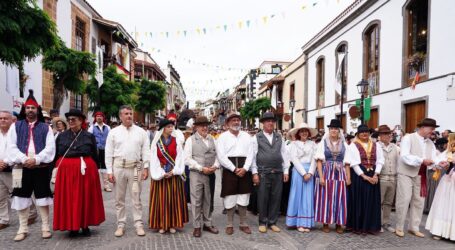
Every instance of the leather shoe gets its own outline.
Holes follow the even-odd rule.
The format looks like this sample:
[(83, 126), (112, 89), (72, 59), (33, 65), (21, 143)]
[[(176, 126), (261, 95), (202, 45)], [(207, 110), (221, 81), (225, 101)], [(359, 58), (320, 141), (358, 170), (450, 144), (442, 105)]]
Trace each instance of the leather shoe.
[(251, 234), (251, 231), (249, 227), (247, 226), (239, 226), (239, 229), (243, 232), (247, 234)]
[(426, 236), (422, 233), (418, 231), (410, 231), (408, 232), (418, 237), (423, 238)]
[(231, 235), (235, 232), (234, 231), (233, 227), (226, 227), (226, 231), (225, 231), (227, 235)]
[(0, 230), (7, 228), (9, 225), (10, 224), (1, 224), (0, 222)]
[(27, 225), (31, 225), (35, 223), (36, 222), (36, 218), (29, 218), (27, 224)]
[(330, 232), (330, 228), (329, 228), (328, 224), (324, 224), (322, 230), (323, 232), (328, 233)]
[(118, 227), (115, 232), (114, 234), (116, 237), (120, 237), (124, 235), (124, 228), (122, 227)]
[(24, 240), (26, 238), (27, 234), (25, 233), (19, 233), (21, 234), (17, 234), (14, 239), (14, 241), (18, 242)]
[(203, 229), (203, 231), (207, 231), (213, 234), (218, 234), (219, 232), (219, 231), (216, 227), (212, 226), (205, 226), (204, 224)]
[(275, 225), (271, 225), (270, 228), (273, 232), (279, 232), (282, 230), (280, 228)]
[(267, 227), (264, 225), (260, 225), (258, 229), (260, 231), (258, 232), (265, 233), (267, 232)]
[(194, 228), (193, 235), (195, 237), (201, 237), (201, 228)]

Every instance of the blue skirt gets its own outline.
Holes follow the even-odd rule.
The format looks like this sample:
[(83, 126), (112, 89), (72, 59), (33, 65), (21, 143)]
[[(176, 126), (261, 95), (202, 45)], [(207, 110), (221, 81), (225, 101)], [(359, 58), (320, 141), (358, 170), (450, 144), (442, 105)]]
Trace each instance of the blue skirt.
[[(315, 223), (314, 216), (314, 180), (313, 176), (308, 182), (305, 182), (303, 178), (294, 166), (293, 170), (291, 184), (286, 220), (286, 225), (289, 227), (302, 227), (309, 228), (314, 227)], [(310, 167), (310, 163), (303, 163), (304, 169), (308, 172)]]

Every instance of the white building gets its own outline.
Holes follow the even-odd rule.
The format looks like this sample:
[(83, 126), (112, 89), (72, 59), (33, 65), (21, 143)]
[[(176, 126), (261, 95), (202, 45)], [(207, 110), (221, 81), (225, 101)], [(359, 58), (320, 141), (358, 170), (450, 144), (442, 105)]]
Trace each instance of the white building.
[[(455, 27), (455, 1), (431, 0), (357, 0), (302, 47), (306, 61), (305, 92), (306, 98), (307, 120), (310, 126), (323, 128), (340, 113), (339, 97), (335, 94), (335, 79), (340, 52), (347, 51), (344, 73), (346, 92), (343, 116), (345, 124), (347, 118), (347, 131), (352, 131), (358, 123), (352, 122), (347, 111), (360, 97), (356, 86), (362, 78), (370, 82), (372, 102), (371, 119), (367, 122), (371, 128), (385, 123), (390, 126), (401, 125), (406, 132), (412, 132), (423, 117), (435, 118), (442, 129), (454, 129), (455, 121), (452, 110), (455, 106), (455, 87), (454, 83), (455, 67), (453, 60), (455, 56), (455, 33), (449, 31), (448, 27)], [(414, 90), (410, 87), (415, 77), (416, 71), (408, 63), (410, 57), (419, 55), (423, 60), (416, 67), (420, 74), (420, 80)]]
[(252, 69), (249, 74), (246, 75), (245, 83), (246, 83), (246, 102), (253, 100), (257, 98), (259, 94), (259, 89), (263, 83), (269, 80), (278, 74), (290, 64), (290, 62), (274, 61), (265, 61), (256, 69)]

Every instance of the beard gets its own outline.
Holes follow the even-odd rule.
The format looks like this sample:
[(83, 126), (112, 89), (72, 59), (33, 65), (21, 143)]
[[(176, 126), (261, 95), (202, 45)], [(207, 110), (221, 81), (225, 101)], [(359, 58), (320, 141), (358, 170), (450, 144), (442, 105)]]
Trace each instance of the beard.
[(235, 131), (240, 131), (241, 127), (240, 125), (238, 126), (232, 126), (229, 128)]

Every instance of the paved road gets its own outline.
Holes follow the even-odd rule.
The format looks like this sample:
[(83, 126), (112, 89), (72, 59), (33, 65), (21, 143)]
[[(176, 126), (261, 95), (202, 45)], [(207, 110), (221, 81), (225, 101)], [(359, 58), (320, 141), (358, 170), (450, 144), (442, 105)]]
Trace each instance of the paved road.
[[(253, 232), (250, 236), (240, 232), (237, 228), (233, 236), (228, 236), (224, 233), (225, 215), (221, 215), (222, 205), (219, 195), (221, 178), (217, 177), (217, 191), (215, 202), (214, 223), (220, 230), (220, 235), (214, 235), (206, 233), (200, 238), (193, 238), (191, 224), (186, 225), (183, 230), (174, 235), (161, 235), (146, 229), (146, 237), (137, 237), (131, 222), (131, 214), (128, 214), (129, 225), (125, 236), (117, 239), (113, 234), (116, 227), (114, 206), (113, 193), (103, 193), (106, 213), (106, 221), (101, 226), (93, 228), (91, 237), (70, 239), (66, 232), (54, 232), (53, 238), (49, 240), (40, 239), (40, 222), (33, 224), (30, 229), (30, 234), (24, 242), (15, 243), (13, 239), (18, 227), (17, 215), (13, 212), (13, 221), (9, 228), (0, 231), (0, 249), (108, 249), (210, 249), (259, 249), (263, 250), (292, 249), (410, 249), (414, 250), (421, 249), (455, 249), (455, 243), (443, 240), (439, 241), (432, 240), (429, 234), (423, 239), (408, 235), (403, 238), (399, 238), (393, 234), (386, 232), (378, 236), (361, 236), (349, 233), (339, 235), (333, 232), (328, 234), (320, 232), (321, 226), (309, 233), (301, 233), (294, 230), (284, 230), (279, 233), (272, 233), (262, 234), (257, 231), (257, 218), (249, 213), (248, 217)], [(147, 214), (148, 205), (149, 181), (144, 184), (143, 201), (144, 205), (144, 215)], [(284, 220), (282, 216), (279, 225), (284, 229)], [(238, 226), (238, 217), (235, 217), (235, 222)]]

